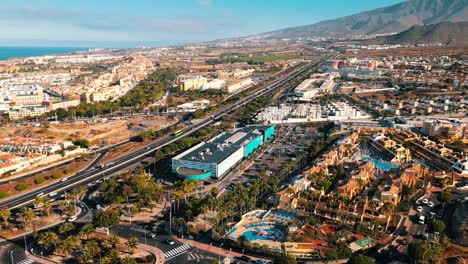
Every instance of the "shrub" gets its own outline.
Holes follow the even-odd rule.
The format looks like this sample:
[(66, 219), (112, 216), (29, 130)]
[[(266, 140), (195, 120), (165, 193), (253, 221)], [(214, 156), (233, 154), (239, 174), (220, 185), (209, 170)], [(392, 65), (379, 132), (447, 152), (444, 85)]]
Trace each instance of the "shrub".
[(64, 169), (63, 173), (66, 175), (72, 174), (74, 171), (73, 169), (67, 168), (68, 169)]
[(41, 184), (45, 182), (46, 180), (46, 179), (42, 177), (40, 178), (35, 179), (35, 184)]
[(7, 197), (10, 195), (6, 192), (2, 192), (4, 191), (0, 192), (0, 199), (2, 199)]
[(17, 185), (16, 185), (15, 189), (18, 191), (22, 191), (27, 189), (28, 187), (29, 186), (25, 183), (21, 183)]
[(59, 173), (54, 173), (52, 176), (53, 179), (58, 179), (62, 177), (63, 176)]

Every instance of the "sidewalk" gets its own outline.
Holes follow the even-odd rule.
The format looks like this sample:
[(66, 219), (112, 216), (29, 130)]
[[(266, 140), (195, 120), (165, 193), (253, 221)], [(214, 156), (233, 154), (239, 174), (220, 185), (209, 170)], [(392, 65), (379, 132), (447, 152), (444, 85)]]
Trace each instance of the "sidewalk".
[(32, 260), (38, 263), (45, 264), (57, 264), (57, 262), (54, 262), (50, 260), (48, 260), (44, 258), (36, 257), (36, 256), (29, 253), (29, 251), (25, 251), (25, 254), (27, 258)]
[[(176, 236), (172, 236), (173, 239), (178, 241), (182, 243), (189, 244), (203, 251), (209, 252), (218, 255), (218, 254), (225, 257), (240, 257), (244, 255), (244, 254), (218, 247), (203, 243), (193, 240), (187, 239), (183, 239)], [(257, 257), (249, 256), (252, 260), (263, 259)]]
[[(137, 246), (137, 249), (149, 252), (155, 255), (156, 259), (156, 264), (163, 264), (165, 261), (164, 252), (160, 249), (156, 247), (148, 245), (141, 243), (140, 242)], [(120, 244), (125, 244), (125, 243), (127, 240), (123, 238), (119, 237), (119, 240)], [(105, 238), (108, 236), (104, 234), (99, 232), (95, 232), (97, 235)]]

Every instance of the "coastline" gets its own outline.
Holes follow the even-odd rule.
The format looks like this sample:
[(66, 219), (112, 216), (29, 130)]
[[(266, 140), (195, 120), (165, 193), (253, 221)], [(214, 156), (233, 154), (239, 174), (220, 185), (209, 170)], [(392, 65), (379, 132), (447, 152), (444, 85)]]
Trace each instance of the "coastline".
[(23, 58), (43, 56), (50, 55), (54, 55), (70, 53), (81, 52), (87, 52), (90, 48), (76, 47), (33, 47), (35, 46), (28, 47), (22, 46), (18, 47), (12, 46), (0, 46), (0, 61), (5, 61), (10, 59)]

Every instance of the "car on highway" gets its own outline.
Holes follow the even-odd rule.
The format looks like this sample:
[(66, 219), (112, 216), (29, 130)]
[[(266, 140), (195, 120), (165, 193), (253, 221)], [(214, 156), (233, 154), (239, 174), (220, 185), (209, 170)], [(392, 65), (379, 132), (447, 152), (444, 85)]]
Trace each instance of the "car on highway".
[(150, 231), (149, 236), (154, 239), (155, 237), (156, 239), (156, 234), (151, 232)]
[(68, 178), (64, 178), (60, 181), (63, 182), (64, 182), (68, 180)]
[(422, 206), (418, 206), (416, 210), (418, 212), (422, 212), (422, 208), (423, 210)]
[(169, 245), (174, 245), (175, 242), (169, 239), (168, 239), (164, 241), (166, 242), (165, 243)]

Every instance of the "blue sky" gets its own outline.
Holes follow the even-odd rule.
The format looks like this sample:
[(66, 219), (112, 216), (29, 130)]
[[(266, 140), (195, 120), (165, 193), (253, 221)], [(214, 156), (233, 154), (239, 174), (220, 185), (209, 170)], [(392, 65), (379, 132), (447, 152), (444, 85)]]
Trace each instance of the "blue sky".
[(52, 46), (121, 47), (198, 42), (222, 38), (244, 36), (294, 26), (304, 25), (348, 15), (401, 2), (402, 0), (240, 0), (137, 0), (130, 1), (121, 0), (0, 0), (0, 46), (30, 46), (41, 45)]

